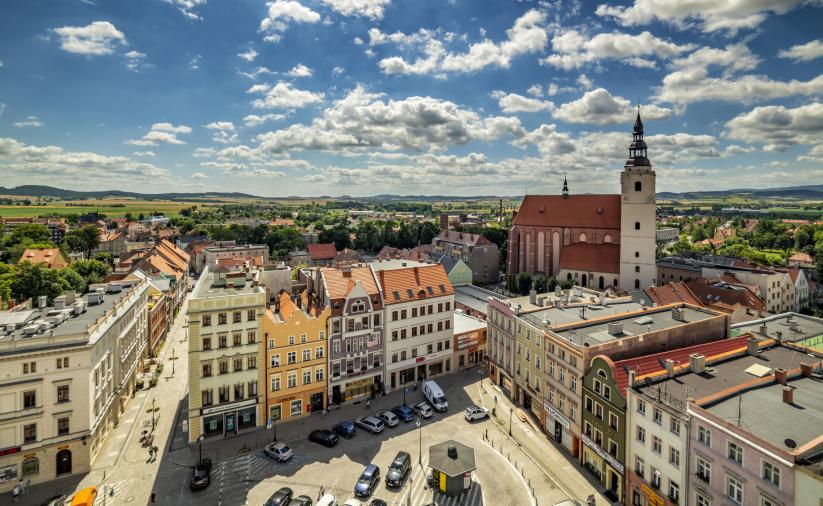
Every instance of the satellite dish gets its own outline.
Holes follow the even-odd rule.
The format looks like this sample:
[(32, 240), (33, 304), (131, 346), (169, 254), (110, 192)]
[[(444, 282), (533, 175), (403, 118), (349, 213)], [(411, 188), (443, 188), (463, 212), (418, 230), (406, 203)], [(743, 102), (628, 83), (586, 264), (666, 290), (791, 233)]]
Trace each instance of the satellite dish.
[(784, 440), (784, 444), (789, 448), (794, 449), (792, 448), (796, 448), (797, 444), (796, 441), (790, 438), (788, 438)]

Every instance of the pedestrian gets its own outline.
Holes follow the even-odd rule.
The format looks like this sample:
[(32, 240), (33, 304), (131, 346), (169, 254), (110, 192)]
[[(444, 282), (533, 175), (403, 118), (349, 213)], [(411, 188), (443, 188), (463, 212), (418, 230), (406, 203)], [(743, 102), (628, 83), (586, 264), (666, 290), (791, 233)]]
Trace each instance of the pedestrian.
[(12, 492), (13, 500), (15, 503), (19, 502), (21, 493), (22, 493), (20, 484), (18, 483), (14, 488)]
[(29, 491), (29, 489), (31, 484), (31, 480), (30, 478), (26, 480), (26, 481), (23, 488), (23, 491), (26, 495)]
[(153, 492), (152, 490), (150, 499), (152, 504), (154, 504), (156, 502), (156, 498), (154, 490)]

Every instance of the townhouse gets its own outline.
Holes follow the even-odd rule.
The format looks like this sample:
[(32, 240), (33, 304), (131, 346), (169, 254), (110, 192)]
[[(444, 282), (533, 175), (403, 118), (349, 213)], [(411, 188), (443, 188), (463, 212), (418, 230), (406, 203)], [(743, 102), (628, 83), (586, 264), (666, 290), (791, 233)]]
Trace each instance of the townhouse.
[(456, 370), (474, 366), (485, 362), (486, 341), (487, 325), (485, 321), (475, 317), (469, 316), (461, 312), (455, 311), (454, 316), (454, 324), (453, 363)]

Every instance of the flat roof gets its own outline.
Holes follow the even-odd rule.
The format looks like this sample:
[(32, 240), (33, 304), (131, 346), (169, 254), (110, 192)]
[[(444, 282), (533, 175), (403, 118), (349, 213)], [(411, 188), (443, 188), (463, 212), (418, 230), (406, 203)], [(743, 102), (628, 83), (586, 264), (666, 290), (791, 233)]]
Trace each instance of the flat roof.
[[(544, 310), (519, 315), (519, 317), (531, 324), (538, 327), (542, 326), (542, 320), (548, 319), (552, 327), (581, 322), (591, 319), (613, 316), (629, 312), (639, 311), (644, 307), (640, 304), (632, 301), (614, 302), (604, 305), (594, 304), (590, 304), (583, 306), (559, 308), (553, 307), (541, 308)], [(585, 312), (581, 313), (582, 308), (585, 307)]]
[(213, 286), (214, 277), (214, 273), (210, 272), (202, 275), (206, 277), (198, 282), (193, 298), (200, 299), (204, 299), (222, 297), (233, 295), (248, 295), (252, 294), (263, 293), (264, 289), (260, 286), (254, 286), (251, 280), (246, 280), (246, 284), (242, 287), (234, 287), (230, 288), (223, 286)]
[(569, 304), (597, 304), (600, 300), (600, 294), (604, 296), (604, 301), (608, 303), (631, 300), (631, 296), (625, 296), (617, 298), (608, 296), (606, 291), (602, 292), (590, 289), (576, 287), (572, 289), (561, 290), (559, 295), (555, 292), (548, 292), (536, 294), (536, 301), (544, 300), (543, 305), (537, 304), (532, 304), (530, 295), (527, 295), (503, 299), (504, 302), (508, 303), (513, 310), (519, 305), (521, 314), (536, 311), (543, 310), (554, 306), (556, 301), (560, 301)]
[(374, 271), (392, 270), (415, 267), (420, 267), (428, 265), (435, 265), (431, 263), (420, 262), (415, 260), (395, 259), (387, 259), (385, 260), (379, 260), (371, 262), (369, 265)]
[[(574, 343), (586, 343), (592, 345), (597, 345), (614, 340), (663, 330), (720, 316), (710, 311), (687, 306), (681, 306), (684, 313), (683, 321), (675, 320), (672, 316), (672, 308), (653, 308), (643, 311), (628, 313), (616, 318), (606, 321), (587, 323), (582, 323), (571, 328), (555, 331), (554, 333)], [(613, 335), (608, 332), (609, 323), (623, 322), (623, 333)]]
[[(778, 338), (778, 331), (781, 339), (789, 341), (797, 341), (812, 337), (823, 336), (823, 319), (794, 313), (784, 313), (760, 319), (732, 325), (732, 335), (740, 335), (744, 333), (751, 333), (761, 337)], [(761, 326), (765, 324), (766, 335), (761, 334)], [(795, 322), (795, 328), (798, 330), (792, 330), (790, 322)]]
[(481, 329), (486, 328), (487, 324), (484, 320), (469, 316), (461, 312), (454, 311), (454, 334), (460, 334)]
[(502, 297), (491, 291), (470, 284), (470, 285), (454, 286), (455, 294), (455, 302), (459, 303), (476, 311), (487, 314), (487, 301), (488, 297), (494, 297), (502, 300)]
[(783, 385), (779, 383), (771, 383), (758, 388), (745, 391), (704, 408), (711, 413), (729, 422), (736, 423), (750, 433), (776, 446), (790, 451), (807, 443), (823, 434), (823, 381), (813, 378), (801, 377), (789, 381), (788, 385), (794, 388), (792, 405), (783, 402)]

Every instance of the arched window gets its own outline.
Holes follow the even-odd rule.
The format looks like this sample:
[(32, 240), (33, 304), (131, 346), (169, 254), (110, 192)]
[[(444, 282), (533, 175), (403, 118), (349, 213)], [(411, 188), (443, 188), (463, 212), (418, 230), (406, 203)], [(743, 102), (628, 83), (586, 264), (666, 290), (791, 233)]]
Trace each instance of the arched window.
[(640, 289), (640, 281), (639, 279), (635, 279), (635, 284), (634, 282), (635, 288), (636, 289)]
[(570, 281), (572, 280), (572, 275), (571, 273), (567, 273), (567, 280)]
[(634, 185), (635, 189), (635, 191), (641, 191), (642, 189), (642, 182), (638, 181), (636, 181)]
[(588, 287), (588, 282), (587, 275), (585, 274), (583, 274), (581, 283), (583, 287)]
[(635, 227), (634, 225), (635, 230), (640, 230), (640, 222), (635, 222)]
[(39, 459), (35, 457), (30, 457), (23, 460), (21, 467), (22, 475), (24, 476), (39, 473)]
[(636, 265), (635, 268), (635, 272), (640, 272), (640, 268), (639, 265)]
[(602, 290), (603, 288), (604, 290), (604, 282), (605, 284), (604, 277), (602, 276), (600, 276), (598, 282), (598, 288)]
[(618, 286), (618, 280), (616, 277), (613, 281), (613, 286), (616, 287)]
[(605, 234), (603, 240), (604, 243), (611, 243), (612, 241), (612, 236), (609, 234)]
[(580, 233), (579, 238), (579, 242), (584, 243), (588, 242), (587, 241), (587, 237), (585, 233)]

